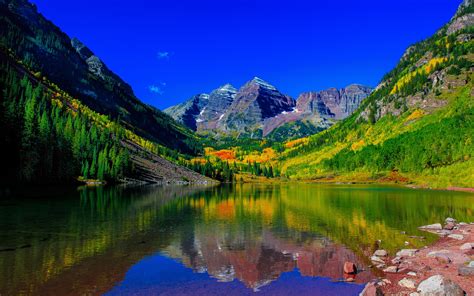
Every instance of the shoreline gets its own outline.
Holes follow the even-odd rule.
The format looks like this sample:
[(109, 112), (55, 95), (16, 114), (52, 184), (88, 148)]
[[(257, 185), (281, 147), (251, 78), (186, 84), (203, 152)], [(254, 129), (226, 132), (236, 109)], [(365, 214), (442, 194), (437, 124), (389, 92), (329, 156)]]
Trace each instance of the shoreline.
[[(432, 244), (419, 249), (412, 249), (408, 246), (395, 254), (388, 254), (383, 250), (377, 250), (370, 259), (378, 269), (383, 270), (384, 277), (367, 283), (360, 296), (383, 295), (408, 295), (412, 296), (435, 295), (463, 295), (459, 291), (463, 291), (469, 295), (474, 295), (474, 223), (469, 224), (457, 221), (451, 218), (447, 218), (444, 227), (439, 223), (420, 227), (421, 230), (440, 235), (439, 239)], [(439, 294), (426, 294), (429, 289), (438, 289)]]

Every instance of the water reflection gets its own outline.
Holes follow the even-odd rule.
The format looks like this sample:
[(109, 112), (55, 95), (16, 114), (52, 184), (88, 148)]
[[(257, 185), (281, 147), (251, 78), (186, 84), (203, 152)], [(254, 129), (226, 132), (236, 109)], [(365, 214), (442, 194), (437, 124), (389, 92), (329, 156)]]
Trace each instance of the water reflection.
[[(209, 294), (214, 288), (217, 294), (230, 290), (240, 291), (285, 292), (282, 283), (295, 283), (314, 291), (314, 285), (328, 288), (324, 291), (343, 291), (357, 293), (362, 286), (334, 283), (330, 280), (343, 278), (342, 266), (345, 261), (352, 261), (363, 267), (369, 265), (368, 256), (378, 247), (394, 250), (403, 246), (406, 240), (418, 248), (435, 238), (429, 235), (425, 241), (408, 237), (419, 234), (417, 226), (442, 220), (449, 215), (465, 221), (473, 220), (474, 205), (471, 195), (451, 192), (416, 191), (402, 188), (355, 186), (298, 185), (245, 185), (214, 187), (128, 187), (83, 188), (77, 191), (44, 197), (13, 198), (0, 201), (0, 294), (11, 295), (19, 294), (68, 295), (115, 293), (136, 293), (145, 286), (155, 294), (175, 292), (186, 283), (196, 289), (205, 286)], [(365, 270), (354, 279), (358, 284), (378, 275)], [(152, 270), (159, 278), (144, 279)], [(130, 277), (134, 269), (140, 276)], [(169, 270), (175, 270), (172, 281)], [(182, 283), (177, 278), (187, 278)]]

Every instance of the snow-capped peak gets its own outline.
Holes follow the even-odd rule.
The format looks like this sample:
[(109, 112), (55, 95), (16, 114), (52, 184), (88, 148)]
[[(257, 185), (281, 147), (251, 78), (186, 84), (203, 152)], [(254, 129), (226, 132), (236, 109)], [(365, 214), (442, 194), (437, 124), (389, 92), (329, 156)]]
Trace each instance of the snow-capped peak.
[(265, 88), (272, 90), (276, 90), (276, 88), (272, 85), (262, 79), (258, 77), (254, 77), (252, 80), (252, 82), (257, 84)]

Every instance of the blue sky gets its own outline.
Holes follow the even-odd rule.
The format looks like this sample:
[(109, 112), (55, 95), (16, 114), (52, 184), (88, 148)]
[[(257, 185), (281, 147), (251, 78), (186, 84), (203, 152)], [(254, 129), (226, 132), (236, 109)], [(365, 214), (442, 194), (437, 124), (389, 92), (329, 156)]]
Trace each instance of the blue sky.
[(87, 0), (75, 1), (53, 0), (33, 0), (40, 12), (72, 37), (77, 37), (96, 53), (109, 67), (131, 85), (140, 99), (161, 109), (180, 102), (198, 93), (208, 92), (228, 82), (238, 87), (255, 76), (263, 78), (276, 86), (283, 92), (295, 97), (301, 92), (343, 86), (352, 83), (358, 83), (375, 86), (384, 74), (394, 67), (406, 48), (411, 44), (430, 36), (453, 16), (461, 0), (400, 0), (396, 1), (338, 0), (148, 0), (123, 1), (119, 0)]

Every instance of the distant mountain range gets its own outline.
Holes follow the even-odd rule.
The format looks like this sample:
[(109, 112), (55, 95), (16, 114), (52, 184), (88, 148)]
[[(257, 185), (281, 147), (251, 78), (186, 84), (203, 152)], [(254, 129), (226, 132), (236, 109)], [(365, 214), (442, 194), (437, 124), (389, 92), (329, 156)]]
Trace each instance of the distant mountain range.
[(318, 92), (310, 92), (301, 94), (297, 100), (283, 94), (274, 86), (260, 78), (255, 77), (244, 85), (238, 90), (231, 85), (227, 84), (213, 91), (209, 94), (199, 94), (181, 104), (163, 110), (176, 120), (199, 133), (210, 133), (214, 135), (231, 135), (239, 137), (246, 137), (257, 138), (268, 137), (280, 140), (287, 138), (305, 136), (327, 128), (336, 122), (349, 116), (372, 91), (370, 87), (354, 84), (340, 90), (333, 88)]

